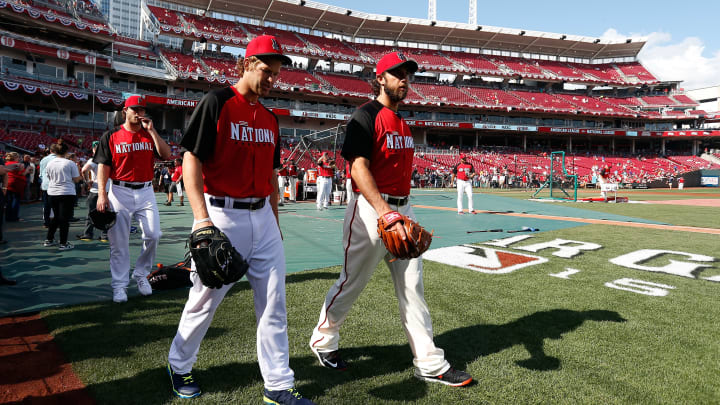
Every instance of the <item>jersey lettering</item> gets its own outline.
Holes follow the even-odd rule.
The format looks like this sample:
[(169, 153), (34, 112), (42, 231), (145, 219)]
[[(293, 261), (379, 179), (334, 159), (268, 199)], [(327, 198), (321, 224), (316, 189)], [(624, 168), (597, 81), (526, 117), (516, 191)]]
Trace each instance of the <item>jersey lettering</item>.
[(149, 142), (141, 142), (139, 143), (122, 143), (114, 145), (116, 154), (129, 153), (137, 151), (154, 151), (153, 144)]
[(414, 149), (414, 141), (412, 136), (403, 136), (399, 135), (396, 131), (391, 131), (386, 134), (387, 149)]
[[(264, 128), (258, 128), (248, 127), (246, 122), (243, 121), (236, 123), (231, 122), (231, 134), (230, 139), (245, 142), (268, 143), (275, 144), (275, 134), (272, 130)], [(242, 128), (242, 131), (239, 129)]]

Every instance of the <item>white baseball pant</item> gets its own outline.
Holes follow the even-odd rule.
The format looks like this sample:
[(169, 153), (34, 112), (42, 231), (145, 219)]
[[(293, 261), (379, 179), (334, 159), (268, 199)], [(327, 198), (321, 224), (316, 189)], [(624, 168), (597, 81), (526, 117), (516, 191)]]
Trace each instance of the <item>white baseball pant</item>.
[[(285, 286), (286, 267), (282, 241), (275, 217), (268, 200), (263, 208), (255, 211), (231, 208), (233, 201), (250, 202), (258, 199), (239, 199), (225, 198), (225, 208), (215, 207), (209, 204), (209, 196), (205, 195), (209, 215), (214, 225), (224, 232), (238, 251), (248, 262), (250, 266), (246, 275), (253, 292), (257, 328), (256, 335), (258, 360), (265, 387), (269, 390), (284, 390), (294, 387), (294, 373), (289, 366), (289, 347), (288, 343)], [(211, 323), (216, 310), (233, 283), (214, 290), (203, 285), (196, 273), (190, 273), (193, 284), (174, 339), (169, 352), (168, 361), (174, 371), (181, 374), (189, 373), (197, 359), (197, 355), (202, 341)], [(190, 266), (195, 270), (195, 263)]]
[(298, 180), (296, 176), (290, 176), (288, 177), (289, 187), (289, 200), (294, 202), (297, 201), (296, 192), (297, 194), (297, 184)]
[[(399, 304), (402, 325), (414, 356), (413, 362), (423, 375), (440, 375), (449, 369), (450, 365), (445, 359), (443, 350), (435, 346), (433, 339), (432, 323), (428, 307), (424, 299), (423, 267), (421, 258), (388, 262), (393, 258), (387, 251), (377, 232), (377, 223), (378, 215), (362, 194), (356, 194), (346, 210), (343, 231), (344, 265), (339, 278), (330, 289), (323, 304), (318, 323), (313, 332), (310, 342), (310, 346), (322, 353), (337, 350), (340, 336), (339, 331), (351, 307), (367, 284), (380, 261), (384, 258), (390, 270)], [(391, 208), (407, 216), (415, 218), (410, 203), (400, 207), (391, 204)]]
[(317, 208), (327, 208), (329, 201), (331, 193), (332, 179), (331, 177), (318, 176), (317, 181), (317, 193), (316, 204)]
[(278, 191), (279, 201), (282, 202), (284, 201), (284, 194), (286, 182), (285, 181), (285, 176), (282, 176), (278, 175)]
[(470, 212), (474, 210), (473, 206), (472, 185), (472, 180), (462, 180), (456, 177), (457, 197), (457, 208), (458, 212), (463, 212), (463, 193), (467, 194), (468, 202), (468, 208)]
[(129, 281), (130, 264), (129, 241), (131, 222), (133, 218), (138, 221), (141, 232), (143, 244), (141, 252), (137, 259), (133, 273), (134, 278), (146, 277), (150, 272), (155, 260), (155, 256), (158, 242), (162, 234), (160, 226), (160, 220), (156, 200), (152, 186), (145, 187), (141, 189), (133, 189), (119, 185), (111, 184), (108, 194), (110, 209), (117, 213), (116, 224), (107, 231), (110, 248), (110, 267), (112, 278), (111, 285), (113, 289), (120, 288), (127, 288)]

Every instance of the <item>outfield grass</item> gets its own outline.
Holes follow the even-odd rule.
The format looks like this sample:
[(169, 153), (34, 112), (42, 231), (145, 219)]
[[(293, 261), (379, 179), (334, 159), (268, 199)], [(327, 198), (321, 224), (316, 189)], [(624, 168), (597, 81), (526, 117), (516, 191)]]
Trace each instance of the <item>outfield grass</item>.
[[(654, 230), (641, 230), (599, 225), (590, 225), (537, 234), (504, 250), (518, 252), (517, 246), (559, 238), (600, 244), (603, 248), (572, 259), (556, 258), (549, 249), (532, 254), (548, 258), (550, 262), (504, 274), (484, 274), (425, 260), (426, 297), (432, 314), (437, 346), (444, 348), (450, 363), (473, 374), (478, 383), (461, 389), (423, 383), (413, 378), (412, 356), (400, 324), (396, 298), (387, 268), (381, 264), (350, 314), (342, 330), (341, 350), (351, 367), (344, 373), (321, 368), (307, 346), (325, 294), (338, 275), (339, 267), (289, 274), (287, 290), (291, 364), (301, 393), (321, 404), (364, 404), (387, 403), (448, 404), (514, 403), (613, 404), (717, 403), (720, 396), (720, 341), (716, 338), (720, 308), (715, 304), (720, 284), (699, 278), (720, 275), (718, 260), (694, 279), (630, 269), (610, 263), (609, 259), (644, 247), (718, 256), (719, 236)], [(43, 312), (49, 328), (84, 383), (99, 403), (188, 403), (174, 398), (164, 369), (168, 352), (188, 291), (175, 291), (133, 298), (125, 305), (106, 303), (71, 307)], [(205, 394), (192, 403), (261, 403), (262, 381), (256, 362), (254, 312), (247, 282), (236, 284), (221, 306), (202, 346), (194, 373)], [(605, 283), (625, 277), (673, 286), (666, 297), (652, 297), (605, 287)], [(671, 259), (688, 260), (683, 255), (668, 255), (642, 264), (661, 267)], [(549, 276), (569, 268), (581, 270), (567, 279)], [(698, 208), (677, 207), (673, 219)], [(607, 204), (603, 207), (631, 207)]]

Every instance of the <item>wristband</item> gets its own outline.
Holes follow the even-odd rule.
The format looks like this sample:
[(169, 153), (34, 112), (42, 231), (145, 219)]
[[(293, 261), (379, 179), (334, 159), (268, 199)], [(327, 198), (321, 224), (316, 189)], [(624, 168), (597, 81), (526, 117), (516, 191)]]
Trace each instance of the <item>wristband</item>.
[(196, 225), (200, 223), (212, 221), (211, 220), (209, 217), (198, 220), (194, 220), (193, 223), (193, 225)]

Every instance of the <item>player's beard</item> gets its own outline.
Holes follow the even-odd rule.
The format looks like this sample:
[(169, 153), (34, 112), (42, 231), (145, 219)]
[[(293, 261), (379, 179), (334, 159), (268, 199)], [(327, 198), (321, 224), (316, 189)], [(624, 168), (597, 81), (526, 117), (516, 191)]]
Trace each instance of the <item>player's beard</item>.
[(393, 89), (392, 89), (385, 85), (384, 90), (389, 99), (393, 103), (398, 103), (406, 98), (408, 92), (408, 88), (403, 88), (399, 86)]

